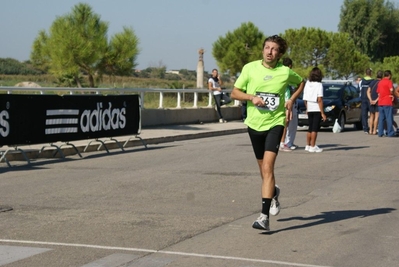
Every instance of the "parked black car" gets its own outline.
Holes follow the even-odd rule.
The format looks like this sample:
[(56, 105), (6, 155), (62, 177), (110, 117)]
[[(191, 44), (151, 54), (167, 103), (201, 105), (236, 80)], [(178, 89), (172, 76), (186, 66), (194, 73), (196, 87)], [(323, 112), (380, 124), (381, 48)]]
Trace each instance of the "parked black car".
[[(327, 83), (323, 83), (323, 103), (324, 109), (327, 119), (321, 122), (321, 127), (329, 127), (334, 125), (336, 119), (337, 119), (343, 131), (346, 124), (354, 124), (357, 130), (362, 129), (361, 114), (361, 99), (358, 91), (356, 87), (349, 83), (341, 84)], [(308, 126), (308, 117), (306, 113), (306, 109), (301, 95), (298, 99), (298, 126)]]

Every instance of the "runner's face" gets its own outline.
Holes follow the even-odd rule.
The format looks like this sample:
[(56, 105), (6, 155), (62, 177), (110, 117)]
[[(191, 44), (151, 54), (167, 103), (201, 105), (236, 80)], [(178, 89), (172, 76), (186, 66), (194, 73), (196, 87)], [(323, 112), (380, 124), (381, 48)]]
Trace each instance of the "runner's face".
[(278, 61), (281, 57), (281, 53), (279, 51), (279, 46), (277, 43), (273, 42), (266, 42), (264, 47), (263, 50), (263, 58), (266, 63), (274, 63)]

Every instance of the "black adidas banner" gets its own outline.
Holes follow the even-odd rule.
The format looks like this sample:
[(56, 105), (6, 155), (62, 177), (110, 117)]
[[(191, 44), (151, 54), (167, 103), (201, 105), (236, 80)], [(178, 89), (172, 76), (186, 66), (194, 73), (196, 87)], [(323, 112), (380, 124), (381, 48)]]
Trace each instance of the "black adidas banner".
[(53, 143), (59, 141), (64, 142), (78, 140), (139, 134), (141, 127), (139, 95), (112, 95), (108, 96), (96, 95), (66, 95), (62, 96), (54, 95), (22, 95), (2, 94), (0, 97), (0, 146), (7, 145), (37, 144), (44, 143)]

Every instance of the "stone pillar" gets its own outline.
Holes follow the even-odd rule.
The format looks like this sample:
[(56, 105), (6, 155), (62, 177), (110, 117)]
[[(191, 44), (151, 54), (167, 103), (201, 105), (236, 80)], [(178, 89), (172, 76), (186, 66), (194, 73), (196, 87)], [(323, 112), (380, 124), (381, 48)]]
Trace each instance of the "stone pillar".
[(203, 59), (204, 49), (200, 48), (202, 49), (198, 50), (199, 56), (199, 60), (197, 66), (197, 88), (201, 88), (200, 89), (204, 88), (204, 63)]

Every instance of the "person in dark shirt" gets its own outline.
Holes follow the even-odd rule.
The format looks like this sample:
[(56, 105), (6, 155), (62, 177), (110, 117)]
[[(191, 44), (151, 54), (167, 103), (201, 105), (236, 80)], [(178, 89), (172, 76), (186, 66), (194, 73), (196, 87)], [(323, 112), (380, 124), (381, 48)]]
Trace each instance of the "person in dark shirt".
[(383, 71), (379, 70), (377, 73), (376, 80), (373, 80), (369, 85), (369, 87), (367, 91), (367, 96), (369, 100), (370, 106), (369, 130), (369, 134), (375, 135), (377, 134), (378, 120), (379, 115), (378, 108), (378, 95), (377, 90), (379, 81), (382, 79), (383, 75)]
[(368, 117), (369, 119), (370, 104), (369, 100), (367, 96), (367, 92), (370, 84), (374, 79), (371, 78), (372, 73), (372, 69), (368, 68), (367, 70), (366, 68), (366, 73), (365, 77), (361, 80), (360, 85), (361, 104), (361, 108), (362, 124), (364, 133), (369, 134), (369, 126), (368, 121), (369, 123)]

